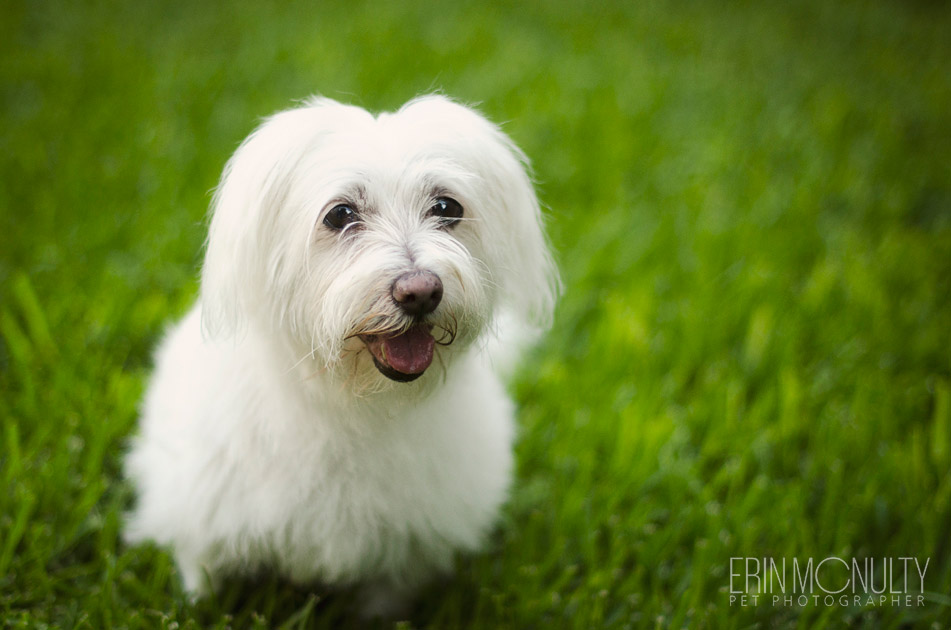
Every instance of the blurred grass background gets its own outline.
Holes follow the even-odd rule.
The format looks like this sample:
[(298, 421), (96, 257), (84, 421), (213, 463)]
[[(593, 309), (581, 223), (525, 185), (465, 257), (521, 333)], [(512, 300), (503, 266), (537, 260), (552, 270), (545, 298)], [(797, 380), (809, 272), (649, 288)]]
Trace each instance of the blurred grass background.
[[(627, 2), (425, 3), (9, 2), (0, 7), (0, 614), (8, 628), (331, 627), (343, 621), (346, 597), (318, 598), (270, 578), (234, 584), (219, 597), (193, 605), (184, 598), (169, 558), (158, 549), (126, 549), (117, 538), (121, 511), (131, 498), (117, 468), (150, 364), (150, 352), (166, 324), (194, 300), (207, 202), (226, 159), (261, 117), (315, 92), (380, 111), (435, 88), (480, 107), (531, 155), (567, 289), (553, 329), (513, 387), (521, 407), (518, 480), (501, 528), (487, 554), (462, 560), (456, 578), (429, 589), (406, 627), (744, 628), (945, 627), (951, 624), (951, 33), (951, 7), (940, 2)], [(924, 607), (729, 606), (728, 593), (730, 557), (930, 557)]]

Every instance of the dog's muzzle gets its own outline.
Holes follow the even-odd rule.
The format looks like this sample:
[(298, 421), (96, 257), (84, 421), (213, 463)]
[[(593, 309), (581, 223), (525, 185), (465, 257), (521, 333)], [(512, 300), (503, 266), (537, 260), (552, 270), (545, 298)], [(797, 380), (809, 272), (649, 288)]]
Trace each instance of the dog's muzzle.
[[(393, 336), (377, 335), (364, 335), (360, 336), (373, 357), (375, 365), (384, 376), (399, 382), (410, 382), (422, 375), (432, 362), (436, 343), (432, 333), (432, 324), (418, 323), (401, 333)], [(443, 287), (440, 277), (431, 271), (416, 271), (403, 274), (396, 279), (391, 288), (391, 297), (403, 312), (419, 319), (435, 311), (442, 299)]]

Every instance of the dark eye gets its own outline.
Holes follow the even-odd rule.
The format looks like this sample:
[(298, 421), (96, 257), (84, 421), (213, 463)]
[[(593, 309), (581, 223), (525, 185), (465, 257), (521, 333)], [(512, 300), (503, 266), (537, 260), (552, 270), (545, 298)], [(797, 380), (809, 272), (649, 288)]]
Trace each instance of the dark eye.
[(458, 224), (463, 215), (463, 207), (455, 200), (448, 197), (441, 197), (436, 199), (433, 205), (429, 210), (429, 214), (440, 219), (443, 226), (447, 227), (451, 227)]
[(341, 230), (349, 224), (359, 221), (359, 216), (353, 208), (345, 204), (340, 204), (331, 209), (324, 218), (323, 223), (328, 227), (335, 230)]

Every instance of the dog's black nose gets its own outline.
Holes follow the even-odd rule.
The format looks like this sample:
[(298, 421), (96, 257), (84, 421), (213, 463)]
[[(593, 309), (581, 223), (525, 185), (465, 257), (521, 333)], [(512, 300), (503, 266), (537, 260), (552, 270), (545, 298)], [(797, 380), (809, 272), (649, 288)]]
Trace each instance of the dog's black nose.
[(418, 316), (430, 313), (436, 309), (443, 296), (443, 286), (440, 277), (431, 271), (415, 271), (406, 273), (398, 277), (392, 286), (391, 293), (394, 300), (406, 313)]

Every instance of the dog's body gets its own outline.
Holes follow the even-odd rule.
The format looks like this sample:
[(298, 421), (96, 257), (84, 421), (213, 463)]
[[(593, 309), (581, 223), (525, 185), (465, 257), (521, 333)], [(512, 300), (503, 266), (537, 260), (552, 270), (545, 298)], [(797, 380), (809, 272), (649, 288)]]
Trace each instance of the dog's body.
[(318, 407), (312, 394), (298, 385), (304, 375), (286, 376), (287, 363), (262, 343), (257, 352), (202, 340), (197, 307), (168, 338), (158, 357), (158, 367), (147, 397), (141, 437), (129, 463), (143, 499), (129, 527), (134, 539), (150, 538), (173, 547), (188, 590), (202, 591), (206, 572), (212, 580), (223, 574), (273, 567), (295, 581), (340, 584), (366, 582), (379, 590), (368, 605), (386, 612), (390, 595), (396, 600), (435, 572), (448, 570), (454, 550), (477, 550), (506, 495), (511, 469), (512, 409), (497, 378), (475, 350), (456, 362), (443, 385), (429, 397), (397, 392), (383, 400), (324, 400)]
[(274, 568), (294, 581), (365, 585), (365, 614), (390, 613), (432, 574), (449, 569), (454, 552), (477, 550), (497, 518), (512, 473), (513, 410), (486, 347), (511, 355), (523, 331), (542, 328), (550, 314), (558, 283), (540, 224), (540, 213), (517, 148), (478, 114), (438, 96), (415, 100), (396, 113), (375, 118), (360, 109), (320, 99), (271, 118), (243, 144), (229, 164), (216, 197), (202, 280), (201, 300), (163, 342), (145, 400), (139, 433), (125, 465), (139, 495), (126, 530), (129, 541), (154, 540), (172, 548), (188, 589), (197, 592), (229, 573)]

